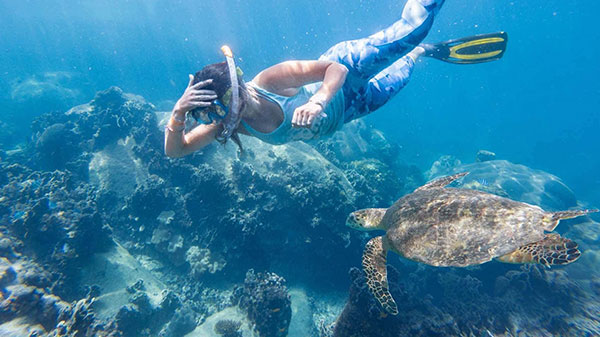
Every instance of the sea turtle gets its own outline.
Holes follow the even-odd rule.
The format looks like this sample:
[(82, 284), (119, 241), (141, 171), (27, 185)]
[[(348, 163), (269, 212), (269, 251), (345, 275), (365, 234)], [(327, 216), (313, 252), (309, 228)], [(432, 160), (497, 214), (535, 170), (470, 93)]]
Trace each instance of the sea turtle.
[(398, 200), (389, 208), (374, 208), (355, 211), (349, 215), (346, 224), (353, 228), (363, 230), (386, 230), (385, 235), (372, 238), (366, 245), (362, 261), (369, 289), (387, 312), (393, 315), (398, 313), (397, 306), (388, 289), (386, 263), (387, 251), (391, 250), (408, 259), (434, 266), (454, 266), (461, 267), (485, 263), (493, 259), (508, 263), (538, 263), (546, 266), (567, 264), (576, 260), (581, 254), (576, 243), (555, 233), (545, 233), (554, 230), (560, 220), (581, 216), (598, 210), (578, 210), (555, 212), (546, 212), (539, 207), (476, 190), (444, 187), (469, 173), (465, 172), (434, 180)]

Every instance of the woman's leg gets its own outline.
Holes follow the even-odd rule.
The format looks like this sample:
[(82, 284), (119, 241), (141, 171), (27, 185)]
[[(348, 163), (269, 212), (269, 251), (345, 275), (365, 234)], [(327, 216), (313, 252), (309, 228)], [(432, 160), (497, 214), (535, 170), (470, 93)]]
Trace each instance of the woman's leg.
[(432, 25), (434, 17), (442, 6), (445, 0), (408, 0), (403, 10), (401, 19), (388, 28), (363, 39), (341, 42), (329, 49), (320, 59), (332, 60), (343, 64), (350, 70), (346, 82), (346, 89), (356, 90), (365, 85), (366, 81), (412, 50), (424, 39)]
[(346, 108), (344, 119), (344, 123), (364, 116), (376, 110), (385, 104), (393, 97), (408, 83), (415, 64), (416, 59), (424, 52), (418, 48), (401, 58), (374, 76), (364, 85), (356, 91), (352, 105)]

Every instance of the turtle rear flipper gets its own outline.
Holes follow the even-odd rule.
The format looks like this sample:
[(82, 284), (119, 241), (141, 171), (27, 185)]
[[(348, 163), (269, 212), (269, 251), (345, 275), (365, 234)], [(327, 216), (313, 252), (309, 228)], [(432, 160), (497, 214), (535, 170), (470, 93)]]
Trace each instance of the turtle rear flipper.
[(371, 292), (385, 310), (392, 315), (398, 315), (398, 309), (396, 304), (389, 291), (387, 277), (386, 261), (387, 257), (387, 249), (384, 244), (384, 237), (380, 236), (371, 239), (366, 245), (363, 255), (362, 263), (367, 279), (367, 284)]
[(560, 220), (570, 219), (585, 215), (592, 213), (598, 212), (598, 209), (589, 209), (587, 210), (571, 210), (548, 213), (547, 214), (545, 222), (545, 230), (550, 231), (554, 230), (558, 224)]
[(542, 264), (548, 267), (552, 265), (560, 265), (572, 263), (580, 257), (581, 253), (578, 249), (578, 244), (570, 239), (564, 238), (555, 233), (546, 234), (543, 240), (525, 245), (510, 253), (497, 258), (499, 261), (509, 263), (537, 263)]

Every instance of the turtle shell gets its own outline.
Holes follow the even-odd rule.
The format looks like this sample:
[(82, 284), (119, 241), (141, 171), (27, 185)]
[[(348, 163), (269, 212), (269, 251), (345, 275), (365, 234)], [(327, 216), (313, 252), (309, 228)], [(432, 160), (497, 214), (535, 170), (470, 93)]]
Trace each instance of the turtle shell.
[(484, 263), (494, 258), (511, 252), (524, 245), (544, 239), (544, 226), (551, 214), (545, 212), (539, 207), (516, 201), (476, 190), (449, 188), (433, 188), (416, 191), (403, 197), (388, 209), (382, 221), (382, 225), (387, 228), (386, 238), (391, 250), (409, 259), (435, 266), (466, 266)]

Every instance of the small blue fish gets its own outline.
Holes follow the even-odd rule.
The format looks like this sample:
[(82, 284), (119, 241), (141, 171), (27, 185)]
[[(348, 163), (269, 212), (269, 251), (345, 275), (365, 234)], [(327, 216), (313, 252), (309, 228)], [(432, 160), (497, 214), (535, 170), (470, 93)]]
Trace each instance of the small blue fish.
[(25, 212), (21, 211), (17, 211), (12, 215), (13, 221), (19, 220), (23, 218), (25, 214)]
[(33, 187), (37, 189), (38, 188), (42, 185), (42, 180), (40, 179), (35, 179), (31, 184)]
[(51, 210), (56, 208), (57, 206), (57, 204), (49, 200), (48, 201), (48, 208)]

